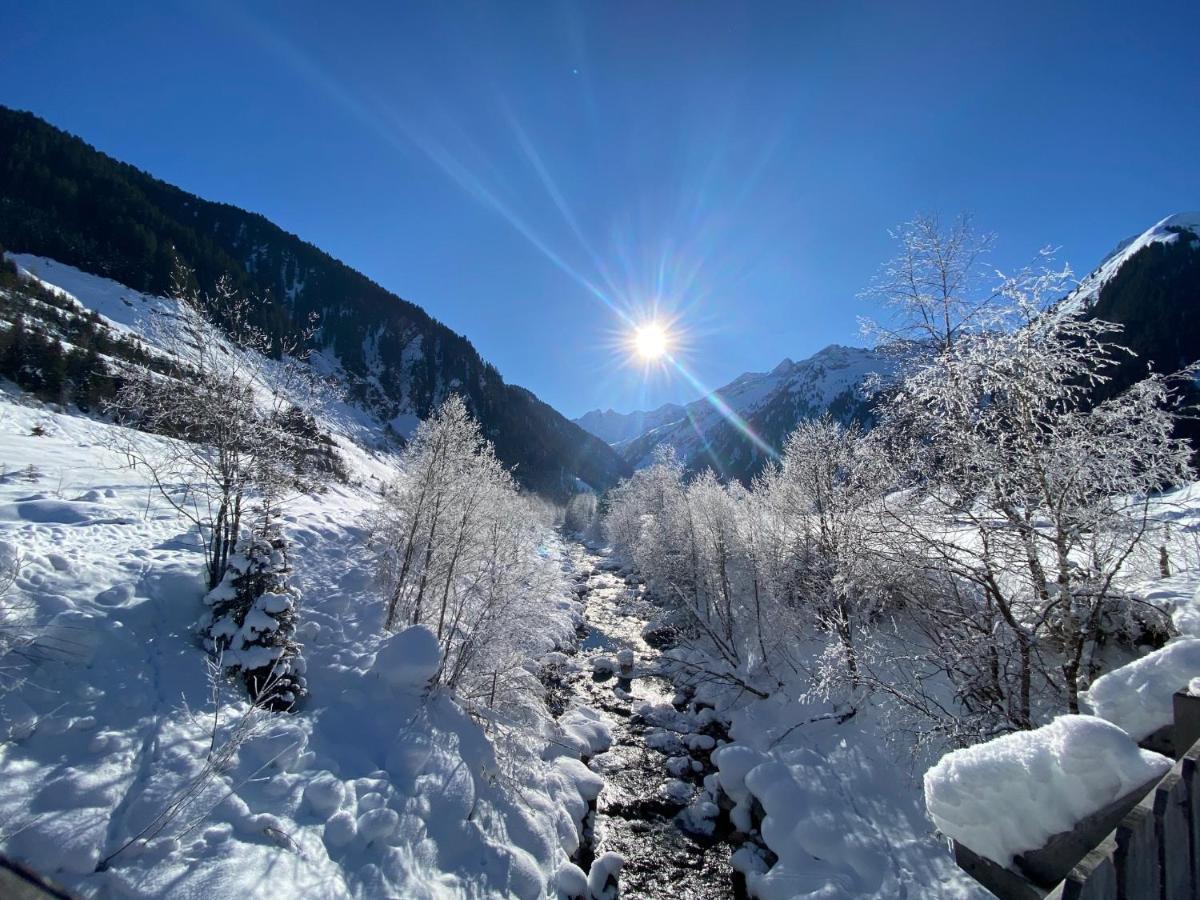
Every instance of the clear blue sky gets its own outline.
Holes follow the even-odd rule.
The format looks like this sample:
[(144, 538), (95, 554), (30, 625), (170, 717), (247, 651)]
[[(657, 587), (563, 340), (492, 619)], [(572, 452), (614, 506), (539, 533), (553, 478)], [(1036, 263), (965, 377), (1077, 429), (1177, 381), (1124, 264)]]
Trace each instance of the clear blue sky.
[(1200, 206), (1200, 3), (834, 3), (634, 2), (461, 4), (436, 2), (67, 3), (0, 0), (0, 103), (30, 110), (106, 151), (200, 195), (263, 213), (464, 332), (509, 381), (524, 385), (570, 416), (598, 406), (624, 410), (695, 397), (695, 387), (680, 378), (645, 378), (620, 359), (621, 319), (606, 303), (639, 310), (658, 299), (679, 314), (693, 370), (709, 386), (858, 337), (856, 315), (871, 312), (854, 298), (890, 251), (886, 230), (921, 210), (972, 211), (978, 223), (1000, 234), (997, 263), (1012, 266), (1049, 242), (1082, 274), (1119, 240), (1172, 212)]

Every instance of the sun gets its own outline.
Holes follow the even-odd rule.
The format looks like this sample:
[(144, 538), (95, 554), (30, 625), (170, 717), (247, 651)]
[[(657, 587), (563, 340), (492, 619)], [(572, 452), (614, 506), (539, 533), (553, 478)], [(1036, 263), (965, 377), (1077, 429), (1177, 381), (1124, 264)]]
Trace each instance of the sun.
[(670, 335), (663, 325), (655, 321), (651, 321), (638, 327), (633, 334), (633, 346), (636, 354), (643, 360), (648, 362), (656, 360), (662, 357), (668, 352), (671, 341)]

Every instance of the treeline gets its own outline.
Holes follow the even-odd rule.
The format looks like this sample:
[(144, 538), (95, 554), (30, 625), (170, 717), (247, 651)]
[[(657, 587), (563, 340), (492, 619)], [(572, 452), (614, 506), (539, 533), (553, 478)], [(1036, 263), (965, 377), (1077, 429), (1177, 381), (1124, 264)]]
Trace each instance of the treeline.
[(811, 693), (850, 705), (878, 701), (891, 725), (913, 745), (935, 741), (964, 745), (1007, 731), (1030, 728), (1057, 712), (1079, 711), (1080, 693), (1102, 669), (1105, 647), (1166, 640), (1171, 628), (1166, 612), (1125, 597), (1120, 579), (1139, 567), (1151, 573), (1168, 564), (1153, 509), (1158, 490), (1191, 479), (1190, 446), (1173, 433), (1179, 417), (1168, 379), (1153, 374), (1097, 403), (1094, 394), (1125, 356), (1117, 326), (1052, 309), (1065, 290), (1067, 272), (1030, 268), (991, 287), (975, 278), (989, 242), (963, 221), (946, 230), (927, 218), (903, 230), (901, 252), (874, 287), (896, 318), (878, 329), (900, 372), (894, 382), (877, 385), (879, 424), (868, 433), (827, 418), (800, 424), (777, 459), (749, 487), (720, 483), (708, 472), (689, 479), (675, 459), (664, 457), (611, 492), (604, 524), (615, 547), (635, 564), (670, 611), (674, 627), (711, 660), (695, 675), (766, 695), (800, 679)]

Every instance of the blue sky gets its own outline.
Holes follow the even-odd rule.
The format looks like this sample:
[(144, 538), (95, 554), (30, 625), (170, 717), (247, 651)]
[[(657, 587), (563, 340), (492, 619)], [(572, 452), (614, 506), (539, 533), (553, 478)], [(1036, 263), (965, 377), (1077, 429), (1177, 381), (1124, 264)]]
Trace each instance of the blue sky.
[(74, 4), (1, 0), (0, 103), (32, 111), (109, 153), (205, 197), (261, 212), (464, 332), (508, 380), (528, 387), (569, 416), (597, 406), (627, 410), (696, 396), (694, 383), (628, 365), (622, 346), (625, 318), (658, 305), (677, 317), (691, 370), (710, 387), (835, 343), (859, 343), (857, 317), (872, 311), (855, 297), (890, 252), (887, 229), (921, 211), (971, 211), (979, 224), (1000, 234), (995, 263), (1014, 267), (1049, 243), (1082, 274), (1116, 243), (1170, 213), (1200, 207), (1200, 4), (1164, 2), (1140, 10), (1130, 3), (645, 3), (421, 3)]

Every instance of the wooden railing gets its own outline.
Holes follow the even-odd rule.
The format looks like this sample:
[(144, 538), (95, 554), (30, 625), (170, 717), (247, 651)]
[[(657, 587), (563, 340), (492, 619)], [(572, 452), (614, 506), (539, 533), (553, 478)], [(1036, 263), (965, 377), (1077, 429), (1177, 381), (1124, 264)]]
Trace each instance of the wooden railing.
[(1078, 823), (1071, 831), (1053, 836), (1042, 848), (1019, 855), (1011, 867), (1002, 867), (954, 841), (954, 854), (959, 865), (1002, 900), (1196, 900), (1200, 893), (1200, 698), (1181, 692), (1174, 697), (1174, 722), (1141, 743), (1144, 747), (1176, 757), (1177, 763), (1165, 777), (1134, 791)]

